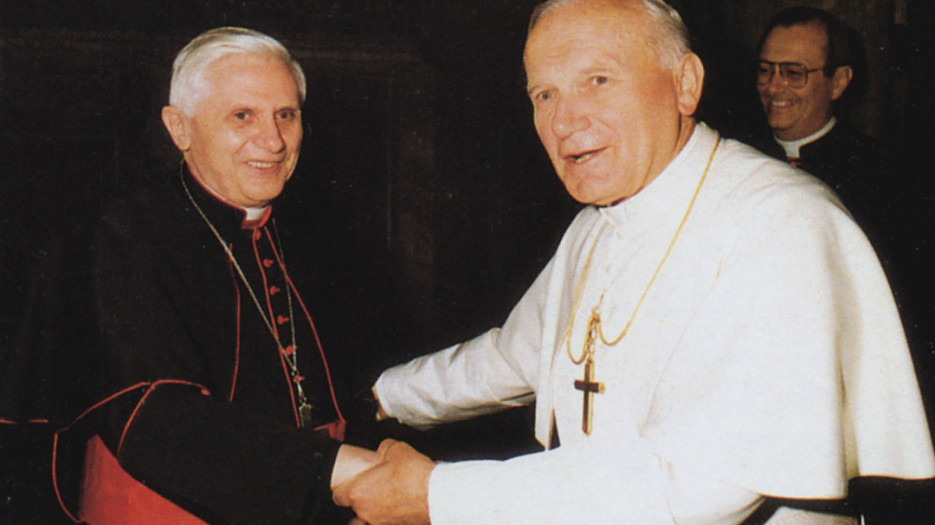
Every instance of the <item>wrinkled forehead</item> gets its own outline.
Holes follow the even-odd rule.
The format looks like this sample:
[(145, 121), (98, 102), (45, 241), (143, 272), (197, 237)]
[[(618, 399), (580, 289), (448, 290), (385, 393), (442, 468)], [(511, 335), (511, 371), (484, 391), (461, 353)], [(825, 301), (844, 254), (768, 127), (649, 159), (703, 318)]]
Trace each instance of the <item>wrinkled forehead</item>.
[(285, 96), (299, 98), (299, 87), (293, 75), (289, 64), (276, 55), (264, 53), (232, 53), (217, 58), (207, 65), (204, 70), (203, 81), (208, 92), (219, 90), (231, 90), (237, 87), (250, 88), (267, 92), (275, 91), (280, 92)]
[(643, 37), (649, 24), (646, 13), (628, 4), (620, 4), (607, 0), (595, 2), (574, 2), (558, 6), (544, 13), (528, 34), (524, 51), (524, 63), (542, 54), (554, 53), (556, 49), (566, 48), (573, 44), (598, 48), (629, 47), (638, 42), (645, 41)]
[(280, 59), (272, 55), (240, 53), (227, 55), (213, 61), (204, 68), (200, 77), (196, 79), (191, 96), (192, 106), (189, 116), (208, 116), (226, 112), (238, 107), (247, 108), (257, 108), (270, 106), (276, 109), (299, 108), (301, 104), (301, 96), (288, 65)]
[(640, 24), (640, 12), (630, 9), (576, 9), (577, 4), (547, 12), (529, 34), (524, 52), (524, 64), (526, 73), (527, 87), (560, 70), (567, 74), (571, 70), (583, 68), (618, 67), (624, 64), (646, 64), (655, 59), (646, 31), (647, 24)]

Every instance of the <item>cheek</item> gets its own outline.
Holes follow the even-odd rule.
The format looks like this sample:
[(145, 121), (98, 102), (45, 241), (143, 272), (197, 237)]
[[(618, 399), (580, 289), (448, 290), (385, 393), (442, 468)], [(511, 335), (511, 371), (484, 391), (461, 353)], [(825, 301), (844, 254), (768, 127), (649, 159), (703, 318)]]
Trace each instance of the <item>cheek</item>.
[(303, 129), (301, 124), (298, 124), (295, 129), (288, 131), (288, 137), (286, 140), (289, 147), (292, 151), (298, 152), (301, 146), (303, 137)]
[(229, 165), (232, 161), (232, 154), (234, 150), (227, 142), (220, 140), (216, 137), (212, 137), (199, 142), (199, 152), (201, 156), (207, 160), (213, 165), (219, 167)]
[(216, 132), (206, 143), (212, 156), (222, 161), (232, 162), (245, 147), (249, 141), (244, 137), (234, 132), (229, 131), (225, 132)]
[(301, 140), (297, 140), (295, 141), (291, 141), (287, 143), (287, 155), (294, 156), (292, 157), (297, 157), (299, 154), (301, 146)]
[(537, 116), (534, 120), (534, 126), (541, 143), (545, 148), (550, 158), (557, 149), (554, 138), (545, 122), (544, 118)]
[(831, 97), (832, 94), (830, 89), (822, 86), (816, 86), (815, 90), (807, 93), (803, 93), (802, 99), (811, 106), (817, 109), (822, 109), (831, 105), (832, 104)]

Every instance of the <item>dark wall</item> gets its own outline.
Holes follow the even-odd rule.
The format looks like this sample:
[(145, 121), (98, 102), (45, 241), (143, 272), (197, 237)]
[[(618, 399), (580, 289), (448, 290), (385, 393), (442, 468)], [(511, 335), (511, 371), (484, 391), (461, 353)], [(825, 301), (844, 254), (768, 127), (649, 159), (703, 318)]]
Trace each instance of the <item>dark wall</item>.
[[(526, 21), (534, 0), (476, 0), (459, 2), (432, 0), (162, 0), (20, 0), (0, 5), (0, 345), (15, 331), (29, 276), (47, 237), (101, 211), (115, 193), (144, 179), (170, 174), (179, 161), (157, 117), (167, 97), (168, 70), (175, 52), (199, 31), (222, 25), (244, 25), (272, 34), (293, 49), (310, 76), (310, 96), (305, 108), (307, 131), (300, 165), (283, 201), (297, 222), (308, 222), (310, 234), (324, 230), (338, 238), (335, 254), (349, 270), (338, 277), (346, 286), (382, 294), (393, 315), (385, 317), (388, 342), (377, 357), (388, 362), (461, 340), (501, 321), (544, 263), (576, 207), (556, 179), (532, 128), (521, 63)], [(935, 326), (931, 279), (933, 183), (922, 165), (932, 140), (935, 6), (926, 0), (798, 1), (830, 9), (864, 33), (870, 55), (871, 88), (852, 116), (860, 127), (898, 147), (912, 168), (896, 184), (907, 186), (914, 227), (896, 233), (913, 262), (906, 274), (921, 328), (915, 350), (928, 401), (935, 378), (933, 339), (927, 327)], [(672, 1), (683, 13), (708, 72), (700, 116), (728, 134), (740, 135), (763, 124), (752, 83), (753, 46), (766, 19), (777, 9), (797, 3), (785, 0)], [(337, 329), (355, 330), (354, 319)], [(503, 434), (527, 433), (527, 425)]]
[[(504, 289), (513, 290), (517, 267), (538, 265), (562, 218), (553, 219), (551, 201), (564, 199), (532, 135), (522, 82), (520, 59), (527, 6), (490, 3), (464, 7), (433, 2), (328, 2), (170, 1), (155, 3), (141, 1), (27, 1), (0, 5), (0, 149), (2, 155), (0, 239), (4, 271), (0, 284), (0, 319), (13, 326), (28, 285), (25, 279), (46, 237), (100, 211), (114, 194), (149, 177), (161, 177), (172, 171), (178, 160), (157, 116), (167, 97), (168, 70), (174, 53), (195, 34), (218, 25), (246, 25), (275, 35), (294, 51), (309, 75), (309, 98), (305, 110), (307, 131), (300, 166), (285, 195), (312, 210), (339, 210), (332, 226), (344, 230), (348, 256), (371, 260), (395, 289), (413, 298), (414, 332), (446, 332), (439, 322), (462, 326), (471, 311), (490, 322), (505, 313)], [(311, 213), (307, 220), (330, 219)]]
[[(14, 320), (25, 286), (22, 277), (44, 236), (80, 215), (97, 213), (113, 192), (141, 177), (161, 175), (177, 159), (157, 117), (165, 98), (169, 64), (176, 49), (204, 28), (239, 23), (264, 30), (288, 43), (311, 72), (305, 151), (297, 178), (314, 178), (286, 191), (311, 193), (353, 212), (355, 247), (389, 265), (406, 263), (404, 287), (417, 286), (419, 302), (431, 301), (446, 314), (433, 317), (427, 329), (457, 337), (502, 318), (523, 284), (529, 281), (575, 207), (557, 183), (531, 127), (531, 111), (524, 95), (521, 56), (526, 19), (534, 1), (406, 2), (367, 0), (325, 2), (293, 0), (117, 1), (24, 0), (0, 5), (0, 153), (4, 158), (0, 183), (0, 242), (4, 272), (0, 285), (0, 319)], [(919, 0), (801, 1), (835, 11), (864, 33), (870, 50), (871, 88), (853, 113), (856, 123), (868, 132), (901, 145), (910, 157), (930, 142), (931, 100), (932, 6)], [(707, 85), (700, 116), (728, 134), (740, 135), (763, 124), (750, 76), (755, 40), (772, 11), (796, 3), (788, 0), (676, 2), (692, 30), (694, 45), (707, 66)], [(385, 191), (401, 182), (384, 174), (411, 172), (404, 162), (415, 162), (420, 176), (399, 194)], [(920, 174), (910, 174), (912, 184), (925, 185)], [(410, 140), (401, 129), (416, 130), (418, 140)], [(409, 157), (393, 157), (406, 146)]]
[[(419, 300), (435, 302), (448, 314), (432, 321), (446, 325), (452, 316), (463, 320), (438, 331), (469, 331), (499, 319), (542, 261), (574, 208), (555, 179), (531, 127), (531, 111), (524, 95), (521, 56), (526, 20), (533, 1), (436, 2), (363, 0), (336, 2), (203, 0), (159, 2), (100, 0), (85, 2), (24, 0), (0, 6), (0, 142), (4, 165), (0, 185), (4, 213), (0, 219), (3, 267), (1, 319), (15, 319), (24, 286), (22, 276), (43, 236), (83, 214), (96, 214), (114, 191), (141, 177), (160, 175), (177, 160), (157, 117), (166, 97), (167, 71), (175, 50), (200, 30), (223, 24), (243, 24), (266, 31), (288, 43), (311, 71), (306, 143), (298, 178), (315, 178), (315, 183), (296, 184), (296, 190), (319, 193), (354, 213), (355, 247), (389, 265), (402, 263), (397, 252), (409, 250), (404, 259), (432, 269), (428, 273), (407, 269), (405, 285), (419, 286)], [(931, 84), (931, 6), (923, 1), (862, 0), (858, 2), (810, 1), (838, 13), (862, 31), (870, 45), (872, 83), (868, 95), (853, 113), (858, 126), (879, 137), (912, 146), (927, 145), (931, 132), (926, 124), (934, 111), (927, 95)], [(692, 29), (694, 44), (709, 70), (700, 116), (726, 133), (738, 135), (763, 124), (751, 81), (753, 46), (768, 15), (791, 1), (763, 0), (743, 2), (676, 2)], [(384, 174), (411, 171), (400, 162), (416, 162), (421, 176), (400, 195), (386, 194), (400, 183)], [(419, 141), (407, 140), (403, 128), (416, 131)], [(394, 157), (408, 144), (409, 158)], [(405, 210), (422, 207), (414, 216)]]

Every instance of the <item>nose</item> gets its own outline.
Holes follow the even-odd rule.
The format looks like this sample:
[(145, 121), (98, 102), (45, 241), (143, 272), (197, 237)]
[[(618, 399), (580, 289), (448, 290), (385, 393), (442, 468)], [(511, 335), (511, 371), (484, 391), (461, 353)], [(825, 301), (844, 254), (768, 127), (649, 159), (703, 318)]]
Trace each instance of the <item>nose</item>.
[(774, 65), (771, 69), (771, 72), (769, 80), (763, 89), (772, 94), (785, 90), (786, 86), (786, 82), (778, 66)]
[(560, 139), (566, 138), (577, 132), (587, 128), (590, 124), (585, 105), (582, 101), (572, 96), (559, 97), (556, 102), (552, 118), (551, 125), (554, 134)]
[(268, 151), (275, 153), (281, 152), (286, 146), (282, 131), (280, 128), (280, 124), (274, 116), (271, 116), (262, 120), (256, 136), (255, 141), (259, 146)]

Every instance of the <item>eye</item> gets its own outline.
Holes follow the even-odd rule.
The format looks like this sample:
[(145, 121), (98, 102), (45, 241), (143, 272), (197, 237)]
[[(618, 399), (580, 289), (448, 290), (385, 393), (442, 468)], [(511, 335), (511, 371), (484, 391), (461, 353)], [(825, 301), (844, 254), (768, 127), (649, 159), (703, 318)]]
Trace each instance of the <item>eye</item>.
[(796, 83), (801, 81), (805, 78), (806, 74), (802, 71), (794, 69), (787, 69), (786, 74), (787, 78), (790, 83)]
[(591, 77), (591, 83), (598, 86), (606, 84), (610, 81), (609, 77), (601, 75), (596, 75)]
[(554, 98), (554, 92), (547, 90), (543, 90), (533, 93), (532, 98), (535, 103), (543, 103), (548, 102)]
[(293, 121), (297, 119), (301, 113), (299, 110), (294, 109), (286, 109), (280, 110), (276, 113), (276, 117), (278, 120), (289, 121)]
[(251, 112), (247, 110), (240, 110), (234, 112), (232, 116), (236, 120), (241, 121), (245, 121), (249, 119), (251, 115)]

